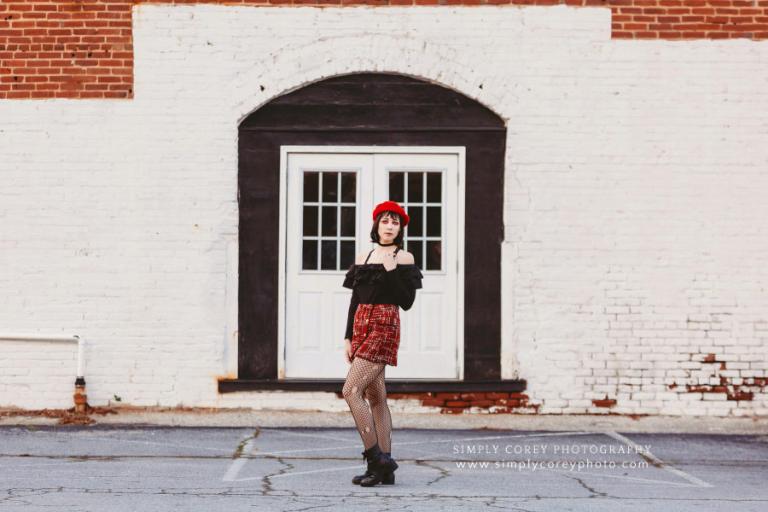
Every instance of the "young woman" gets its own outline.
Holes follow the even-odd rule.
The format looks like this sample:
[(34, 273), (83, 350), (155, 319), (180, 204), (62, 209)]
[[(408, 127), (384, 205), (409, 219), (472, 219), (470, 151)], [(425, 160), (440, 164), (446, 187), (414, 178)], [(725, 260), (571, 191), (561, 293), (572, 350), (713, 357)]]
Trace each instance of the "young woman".
[(364, 445), (363, 456), (367, 463), (367, 472), (353, 478), (352, 483), (364, 486), (373, 486), (379, 483), (394, 484), (394, 471), (398, 466), (391, 456), (391, 435), (392, 425), (385, 387), (385, 365), (396, 366), (400, 337), (399, 307), (409, 310), (415, 299), (416, 289), (421, 288), (423, 275), (415, 264), (412, 254), (401, 249), (403, 242), (403, 230), (410, 220), (405, 210), (394, 201), (385, 201), (374, 208), (371, 240), (378, 245), (368, 253), (360, 253), (347, 272), (343, 286), (353, 289), (348, 315), (345, 338), (345, 356), (351, 365), (343, 389), (343, 395), (349, 406)]

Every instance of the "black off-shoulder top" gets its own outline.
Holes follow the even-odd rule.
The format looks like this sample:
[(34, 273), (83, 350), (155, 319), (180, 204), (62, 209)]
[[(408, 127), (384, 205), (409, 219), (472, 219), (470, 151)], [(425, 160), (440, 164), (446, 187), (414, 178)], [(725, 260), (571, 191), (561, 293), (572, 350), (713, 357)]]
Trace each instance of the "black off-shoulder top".
[(352, 338), (354, 317), (358, 304), (397, 304), (405, 310), (409, 310), (415, 301), (416, 289), (422, 288), (422, 280), (423, 276), (416, 264), (398, 264), (392, 271), (387, 271), (381, 263), (351, 264), (342, 285), (353, 290), (348, 313), (345, 336), (348, 340)]

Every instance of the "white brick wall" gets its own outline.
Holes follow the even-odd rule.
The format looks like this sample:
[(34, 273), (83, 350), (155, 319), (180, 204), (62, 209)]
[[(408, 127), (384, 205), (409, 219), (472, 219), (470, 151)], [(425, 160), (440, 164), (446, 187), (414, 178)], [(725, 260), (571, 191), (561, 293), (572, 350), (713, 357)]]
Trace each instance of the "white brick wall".
[[(764, 378), (768, 369), (767, 224), (768, 104), (768, 43), (748, 41), (610, 41), (610, 9), (561, 7), (289, 8), (142, 5), (134, 8), (135, 100), (0, 101), (0, 327), (3, 331), (81, 334), (87, 341), (88, 402), (100, 406), (118, 394), (124, 404), (155, 405), (241, 406), (346, 410), (346, 404), (332, 394), (269, 392), (217, 395), (216, 379), (236, 372), (237, 236), (237, 122), (276, 96), (329, 76), (360, 71), (398, 72), (439, 83), (480, 101), (504, 118), (508, 124), (503, 251), (503, 376), (528, 379), (527, 393), (543, 414), (597, 412), (592, 399), (614, 398), (619, 413), (737, 415), (768, 414), (767, 394), (756, 391), (752, 401), (727, 400), (725, 393), (686, 392), (686, 385), (744, 384), (738, 379)], [(73, 401), (74, 350), (0, 341), (0, 406), (69, 407)], [(401, 410), (428, 410), (409, 400)]]

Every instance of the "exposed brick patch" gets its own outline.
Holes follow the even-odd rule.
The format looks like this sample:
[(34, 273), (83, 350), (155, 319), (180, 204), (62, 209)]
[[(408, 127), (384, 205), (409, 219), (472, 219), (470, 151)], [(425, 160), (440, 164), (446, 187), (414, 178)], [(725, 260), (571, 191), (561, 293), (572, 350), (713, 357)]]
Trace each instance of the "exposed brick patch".
[(728, 369), (728, 361), (720, 359), (713, 353), (708, 353), (701, 358), (701, 354), (692, 354), (691, 359), (695, 361), (700, 358), (703, 368), (707, 365), (712, 365), (712, 373), (714, 378), (719, 379), (717, 384), (694, 384), (673, 382), (667, 385), (668, 389), (673, 390), (683, 385), (686, 393), (724, 393), (728, 401), (752, 401), (756, 392), (764, 393), (768, 378), (762, 377), (751, 377), (747, 376), (736, 378), (720, 374), (720, 371)]
[(689, 392), (715, 393), (726, 393), (728, 390), (726, 386), (712, 385), (686, 385), (686, 391)]
[[(128, 99), (133, 97), (133, 48), (131, 8), (142, 0), (35, 0), (4, 0), (0, 5), (0, 99), (93, 98), (117, 98)], [(379, 7), (429, 5), (437, 7), (447, 5), (474, 5), (545, 6), (561, 4), (576, 7), (604, 7), (612, 10), (612, 37), (619, 39), (668, 39), (672, 40), (745, 38), (755, 40), (768, 39), (768, 0), (239, 0), (155, 0), (151, 3), (186, 4), (197, 3), (260, 6), (313, 6), (322, 7), (366, 5)]]
[(615, 399), (609, 399), (606, 394), (605, 399), (593, 399), (592, 402), (595, 407), (602, 407), (607, 408), (615, 406), (617, 402), (616, 401)]
[[(466, 412), (492, 413), (496, 414), (503, 413), (538, 412), (540, 406), (536, 404), (530, 404), (528, 395), (523, 393), (489, 392), (481, 392), (464, 393), (438, 392), (387, 393), (388, 400), (418, 400), (422, 406), (439, 408), (439, 412), (445, 414), (462, 414)], [(338, 391), (336, 395), (339, 399), (344, 397)]]
[(418, 399), (423, 406), (440, 408), (440, 412), (446, 414), (461, 414), (466, 412), (509, 413), (528, 411), (538, 412), (539, 406), (529, 404), (529, 397), (523, 393), (489, 392), (469, 392), (459, 393), (435, 392), (433, 393), (416, 393), (410, 394), (406, 393), (388, 394), (388, 399)]
[(743, 400), (750, 401), (754, 398), (754, 393), (750, 391), (744, 391), (737, 389), (732, 392), (729, 392), (727, 395), (728, 400)]

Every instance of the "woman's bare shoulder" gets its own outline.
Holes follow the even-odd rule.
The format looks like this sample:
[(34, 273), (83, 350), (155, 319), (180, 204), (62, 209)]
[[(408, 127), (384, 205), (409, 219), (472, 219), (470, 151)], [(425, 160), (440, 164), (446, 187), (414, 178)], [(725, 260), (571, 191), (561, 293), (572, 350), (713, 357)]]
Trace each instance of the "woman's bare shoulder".
[(414, 256), (410, 252), (403, 250), (397, 252), (397, 264), (414, 264), (415, 262)]
[(365, 261), (368, 255), (368, 251), (364, 251), (360, 252), (356, 255), (355, 264), (363, 264)]

